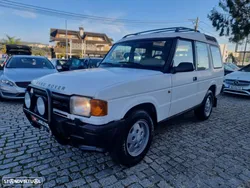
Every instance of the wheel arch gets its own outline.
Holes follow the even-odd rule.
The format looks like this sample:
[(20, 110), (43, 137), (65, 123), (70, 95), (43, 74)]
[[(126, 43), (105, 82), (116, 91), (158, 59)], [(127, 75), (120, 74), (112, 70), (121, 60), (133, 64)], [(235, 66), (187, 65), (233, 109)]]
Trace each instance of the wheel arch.
[(214, 83), (208, 88), (210, 89), (207, 89), (212, 91), (214, 96), (216, 96), (216, 85)]
[(154, 123), (154, 125), (156, 125), (158, 121), (157, 120), (157, 112), (156, 108), (154, 104), (150, 102), (143, 102), (145, 103), (141, 103), (136, 105), (132, 107), (128, 110), (127, 111), (124, 116), (124, 118), (127, 118), (133, 111), (138, 110), (145, 110), (151, 117)]

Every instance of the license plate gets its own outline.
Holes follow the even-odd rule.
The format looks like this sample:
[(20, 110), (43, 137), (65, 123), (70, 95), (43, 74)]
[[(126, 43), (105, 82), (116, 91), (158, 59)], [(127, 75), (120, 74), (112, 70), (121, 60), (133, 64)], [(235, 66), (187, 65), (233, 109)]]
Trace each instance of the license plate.
[(238, 86), (230, 86), (231, 89), (236, 90), (242, 90), (242, 87)]
[(36, 122), (37, 123), (42, 126), (42, 127), (45, 131), (50, 133), (50, 129), (48, 124), (45, 122), (33, 116), (32, 117), (32, 121)]

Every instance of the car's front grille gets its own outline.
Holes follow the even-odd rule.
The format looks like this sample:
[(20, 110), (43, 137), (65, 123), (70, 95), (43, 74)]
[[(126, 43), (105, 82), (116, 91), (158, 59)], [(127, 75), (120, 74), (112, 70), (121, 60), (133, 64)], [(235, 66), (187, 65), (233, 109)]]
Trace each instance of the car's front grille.
[(31, 82), (15, 82), (17, 86), (23, 88), (27, 88), (28, 86)]
[(65, 112), (69, 113), (70, 111), (69, 105), (70, 101), (70, 97), (68, 96), (56, 93), (52, 93), (52, 108), (60, 110), (64, 112)]
[(250, 85), (250, 81), (237, 80), (227, 79), (226, 78), (225, 83), (232, 85), (239, 86), (249, 86)]
[[(70, 112), (69, 104), (70, 98), (69, 96), (52, 92), (49, 94), (51, 97), (51, 102), (50, 104), (51, 108), (50, 110), (53, 111), (53, 109), (61, 110), (62, 111), (68, 113)], [(31, 106), (29, 110), (34, 113), (40, 116), (37, 110), (37, 106), (36, 105), (38, 97), (42, 97), (44, 99), (46, 106), (46, 111), (44, 116), (43, 117), (44, 119), (48, 119), (49, 109), (48, 96), (47, 92), (45, 90), (34, 88), (28, 88), (28, 91), (32, 91), (30, 90), (33, 89), (33, 93), (31, 95)]]

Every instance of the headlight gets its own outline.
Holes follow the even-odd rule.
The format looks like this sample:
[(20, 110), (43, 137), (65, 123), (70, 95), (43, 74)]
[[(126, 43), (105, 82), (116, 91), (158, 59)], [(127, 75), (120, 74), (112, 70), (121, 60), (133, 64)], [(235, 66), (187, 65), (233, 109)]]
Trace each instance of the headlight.
[(73, 96), (70, 100), (70, 110), (71, 114), (72, 114), (89, 117), (90, 116), (103, 116), (107, 115), (107, 102), (105, 101), (100, 100), (96, 99), (91, 99), (86, 97)]
[(31, 98), (29, 93), (27, 92), (25, 93), (24, 102), (26, 107), (29, 108), (30, 108), (31, 104)]
[(90, 99), (85, 97), (83, 97), (73, 96), (72, 98), (71, 96), (70, 103), (70, 110), (71, 114), (79, 115), (84, 116), (90, 116), (90, 109), (91, 111), (90, 104)]
[(44, 115), (45, 113), (45, 103), (42, 97), (38, 97), (37, 102), (37, 108), (38, 112), (40, 115)]
[(11, 86), (14, 86), (16, 84), (12, 82), (13, 81), (5, 80), (1, 80), (1, 83), (4, 84)]

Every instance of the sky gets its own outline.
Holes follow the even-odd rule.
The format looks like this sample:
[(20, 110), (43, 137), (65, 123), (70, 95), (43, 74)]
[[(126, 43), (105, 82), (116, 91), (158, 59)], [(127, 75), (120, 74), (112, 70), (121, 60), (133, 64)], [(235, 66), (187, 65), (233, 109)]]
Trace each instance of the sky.
[[(109, 22), (105, 24), (101, 21), (95, 21), (87, 19), (81, 20), (73, 20), (67, 19), (67, 23), (68, 29), (77, 30), (81, 27), (84, 27), (85, 31), (100, 32), (105, 33), (116, 41), (125, 35), (131, 33), (151, 29), (166, 27), (180, 26), (187, 27), (194, 27), (192, 20), (195, 20), (198, 16), (200, 21), (198, 29), (202, 32), (205, 32), (216, 37), (220, 43), (228, 43), (228, 38), (224, 37), (219, 37), (218, 34), (212, 26), (211, 22), (207, 17), (208, 13), (215, 7), (218, 7), (219, 0), (118, 0), (46, 0), (12, 0), (14, 1), (42, 7), (75, 13), (111, 18), (115, 20), (118, 19), (123, 19), (149, 21), (163, 21), (168, 22), (160, 25), (152, 24), (138, 24), (118, 23)], [(49, 44), (49, 34), (50, 28), (56, 28), (65, 29), (65, 18), (46, 15), (42, 15), (34, 11), (30, 12), (20, 10), (16, 10), (0, 7), (0, 21), (1, 25), (0, 34), (0, 39), (4, 38), (6, 34), (19, 38), (23, 41), (30, 42), (38, 42), (46, 44)], [(233, 49), (235, 45), (229, 44), (229, 49)]]

